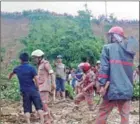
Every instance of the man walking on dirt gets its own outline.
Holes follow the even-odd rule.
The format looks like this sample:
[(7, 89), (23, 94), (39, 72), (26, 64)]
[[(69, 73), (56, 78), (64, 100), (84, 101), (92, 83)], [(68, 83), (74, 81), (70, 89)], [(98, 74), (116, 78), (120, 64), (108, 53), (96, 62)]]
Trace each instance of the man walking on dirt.
[(44, 57), (44, 52), (42, 50), (36, 49), (38, 50), (33, 51), (31, 55), (38, 66), (38, 86), (41, 98), (43, 105), (43, 109), (45, 112), (45, 123), (47, 124), (51, 124), (51, 121), (53, 121), (52, 119), (51, 112), (48, 107), (49, 95), (49, 91), (50, 93), (52, 89), (55, 90), (55, 80), (54, 73), (50, 64), (49, 61), (45, 60)]
[[(98, 79), (101, 87), (100, 92), (100, 93), (103, 97), (103, 101), (100, 106), (99, 111), (99, 113), (96, 120), (96, 124), (106, 124), (107, 118), (110, 113), (114, 107), (118, 107), (119, 112), (121, 117), (121, 124), (129, 124), (129, 120), (130, 106), (131, 101), (130, 101), (133, 95), (133, 69), (132, 69), (135, 52), (131, 50), (130, 52), (128, 48), (127, 47), (129, 42), (128, 41), (124, 36), (124, 32), (122, 28), (117, 26), (111, 28), (108, 33), (108, 38), (109, 44), (105, 45), (103, 48), (101, 56), (101, 62), (99, 74)], [(106, 90), (105, 86), (109, 80), (109, 86), (107, 90)]]
[[(13, 74), (16, 74), (19, 80), (20, 87), (20, 91), (22, 95), (23, 99), (23, 106), (26, 119), (27, 123), (27, 124), (31, 124), (30, 120), (30, 116), (32, 111), (32, 103), (33, 103), (40, 116), (41, 122), (41, 124), (44, 124), (44, 116), (43, 118), (44, 113), (42, 109), (43, 108), (42, 105), (41, 99), (37, 89), (37, 86), (34, 84), (37, 83), (38, 83), (37, 74), (35, 68), (30, 65), (29, 62), (29, 55), (26, 53), (21, 53), (19, 58), (21, 62), (21, 65), (17, 66), (9, 76), (9, 80), (10, 79), (15, 75)], [(35, 82), (34, 81), (35, 79)]]
[(92, 111), (93, 111), (93, 95), (94, 91), (93, 87), (95, 84), (95, 75), (93, 71), (91, 69), (91, 65), (88, 63), (83, 63), (85, 64), (81, 65), (81, 68), (85, 75), (85, 78), (79, 83), (79, 87), (80, 86), (82, 87), (82, 91), (79, 93), (77, 95), (74, 101), (75, 104), (77, 109), (78, 109), (78, 106), (80, 103), (81, 102), (84, 100), (88, 103), (89, 110)]
[(66, 68), (64, 64), (62, 62), (62, 57), (63, 56), (59, 55), (57, 56), (57, 60), (55, 64), (56, 78), (56, 85), (57, 97), (60, 98), (60, 93), (62, 93), (63, 100), (65, 100), (65, 87), (66, 73)]

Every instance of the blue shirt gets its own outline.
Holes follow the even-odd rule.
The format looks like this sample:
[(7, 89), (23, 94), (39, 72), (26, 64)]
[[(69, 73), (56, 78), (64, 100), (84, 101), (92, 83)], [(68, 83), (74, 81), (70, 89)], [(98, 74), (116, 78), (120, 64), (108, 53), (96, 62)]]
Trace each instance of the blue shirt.
[(17, 76), (19, 81), (20, 87), (20, 91), (23, 92), (27, 92), (35, 90), (37, 90), (37, 88), (33, 80), (34, 78), (37, 74), (37, 73), (34, 67), (27, 63), (23, 63), (25, 64), (22, 64), (16, 67), (13, 71), (13, 74), (14, 72)]
[(77, 68), (76, 75), (76, 76), (79, 80), (82, 79), (83, 74), (82, 70), (78, 69)]

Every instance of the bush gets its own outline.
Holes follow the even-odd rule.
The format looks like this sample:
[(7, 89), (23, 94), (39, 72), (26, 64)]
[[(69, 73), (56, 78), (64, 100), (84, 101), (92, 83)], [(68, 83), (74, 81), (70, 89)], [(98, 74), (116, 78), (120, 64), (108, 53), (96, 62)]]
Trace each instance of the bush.
[(20, 99), (19, 84), (18, 80), (16, 76), (11, 79), (9, 82), (8, 77), (7, 73), (8, 74), (11, 73), (14, 67), (17, 67), (15, 66), (19, 65), (19, 61), (15, 60), (11, 61), (11, 64), (10, 64), (5, 72), (4, 71), (2, 75), (1, 73), (0, 80), (0, 87), (1, 95), (1, 99), (9, 99), (7, 100), (11, 99), (9, 100), (19, 101)]
[(65, 89), (68, 94), (70, 98), (74, 99), (75, 94), (74, 93), (72, 86), (70, 85), (66, 82), (65, 85)]
[(133, 97), (137, 99), (140, 98), (140, 85), (139, 87), (140, 83), (138, 82), (137, 81), (134, 85), (134, 88)]
[(9, 99), (7, 100), (11, 99), (9, 100), (19, 101), (20, 99), (20, 95), (18, 82), (17, 78), (14, 78), (10, 81), (9, 82), (7, 78), (7, 81), (6, 78), (1, 80), (5, 85), (1, 85), (0, 89), (1, 91), (1, 99)]
[[(77, 64), (81, 61), (81, 57), (86, 55), (89, 59), (91, 64), (93, 64), (99, 59), (102, 47), (104, 43), (101, 39), (97, 37), (93, 34), (91, 21), (90, 18), (91, 14), (87, 11), (78, 11), (78, 16), (72, 17), (74, 18), (69, 18), (69, 16), (54, 16), (54, 15), (50, 13), (46, 19), (38, 19), (41, 15), (39, 17), (39, 14), (35, 14), (31, 17), (34, 18), (34, 22), (32, 19), (30, 25), (30, 30), (28, 36), (21, 39), (21, 43), (25, 45), (24, 49), (21, 51), (27, 51), (30, 55), (32, 51), (36, 49), (40, 49), (44, 51), (45, 55), (45, 58), (47, 58), (51, 64), (58, 54), (61, 54), (63, 57), (63, 61), (67, 66), (72, 67), (77, 67)], [(32, 12), (29, 14), (32, 15)], [(34, 17), (36, 16), (37, 18)]]

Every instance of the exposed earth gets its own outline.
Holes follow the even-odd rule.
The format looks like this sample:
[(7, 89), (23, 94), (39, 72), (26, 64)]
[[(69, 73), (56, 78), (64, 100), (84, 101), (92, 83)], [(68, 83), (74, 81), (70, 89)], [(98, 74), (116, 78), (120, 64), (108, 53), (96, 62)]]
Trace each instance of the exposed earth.
[[(95, 111), (91, 112), (89, 112), (87, 106), (85, 102), (81, 103), (80, 105), (80, 109), (78, 110), (74, 110), (74, 105), (73, 101), (68, 99), (66, 102), (62, 102), (51, 104), (49, 105), (55, 117), (54, 122), (54, 124), (94, 124), (95, 122), (95, 118), (96, 118), (99, 106), (96, 107)], [(25, 121), (23, 115), (20, 114), (20, 111), (22, 107), (20, 103), (18, 102), (13, 102), (1, 101), (1, 106), (2, 104), (1, 111), (1, 118), (2, 124), (25, 124)], [(130, 117), (130, 124), (139, 124), (139, 102), (137, 101), (133, 102), (132, 101), (132, 105)], [(108, 124), (119, 124), (120, 122), (120, 117), (116, 108), (115, 108), (110, 115), (108, 119)], [(32, 117), (32, 124), (39, 124), (38, 119), (37, 119), (34, 117)], [(96, 106), (96, 103), (95, 104)]]

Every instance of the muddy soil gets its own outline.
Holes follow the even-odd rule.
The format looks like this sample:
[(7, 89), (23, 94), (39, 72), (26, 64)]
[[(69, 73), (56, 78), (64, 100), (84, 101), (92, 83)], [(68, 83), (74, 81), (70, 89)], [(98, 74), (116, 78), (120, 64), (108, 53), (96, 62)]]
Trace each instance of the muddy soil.
[[(80, 104), (80, 106), (79, 110), (72, 109), (74, 108), (74, 104), (73, 101), (68, 99), (64, 102), (57, 102), (49, 105), (55, 117), (54, 122), (54, 124), (95, 124), (95, 119), (97, 115), (99, 106), (96, 107), (95, 111), (92, 112), (88, 111), (88, 108), (86, 103), (84, 102)], [(22, 107), (20, 103), (19, 102), (15, 102), (1, 101), (1, 124), (25, 124), (25, 121), (23, 115), (20, 114), (21, 109)], [(136, 102), (132, 102), (131, 112), (130, 119), (130, 124), (139, 124), (139, 101), (134, 101)], [(108, 123), (106, 124), (120, 124), (120, 117), (116, 108), (115, 108), (110, 115), (108, 119)], [(39, 124), (39, 122), (37, 118), (33, 117), (31, 118), (32, 124)], [(96, 106), (96, 103), (95, 104)]]

